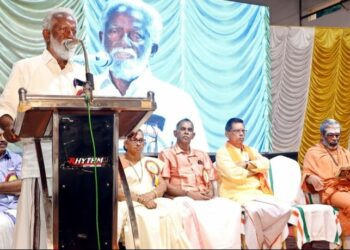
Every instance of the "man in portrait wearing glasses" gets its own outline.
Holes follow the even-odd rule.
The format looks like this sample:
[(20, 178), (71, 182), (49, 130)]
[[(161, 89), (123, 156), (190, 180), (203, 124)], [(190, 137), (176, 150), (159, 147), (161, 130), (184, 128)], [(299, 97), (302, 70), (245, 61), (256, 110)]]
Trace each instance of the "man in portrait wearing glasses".
[[(320, 124), (320, 133), (321, 139), (319, 143), (309, 148), (305, 155), (303, 163), (303, 168), (302, 187), (304, 191), (313, 193), (317, 192), (320, 194), (321, 202), (339, 208), (339, 215), (343, 236), (350, 236), (350, 155), (350, 151), (342, 147), (339, 143), (341, 132), (341, 128), (339, 122), (333, 119), (327, 119)], [(345, 245), (347, 250), (350, 246), (350, 242), (349, 237), (346, 237)]]
[(280, 248), (282, 241), (288, 236), (288, 229), (287, 225), (290, 215), (290, 206), (281, 202), (276, 201), (268, 184), (267, 175), (269, 167), (269, 160), (261, 155), (254, 149), (244, 144), (244, 141), (246, 132), (243, 120), (239, 118), (232, 118), (227, 121), (225, 128), (225, 135), (228, 139), (224, 146), (217, 151), (216, 158), (216, 166), (218, 171), (219, 181), (219, 196), (228, 198), (238, 202), (242, 205), (245, 213), (245, 222), (244, 227), (245, 235), (245, 239), (248, 249), (262, 249), (274, 247)]
[(114, 0), (107, 3), (102, 14), (99, 36), (103, 50), (108, 54), (111, 60), (110, 66), (101, 74), (96, 77), (96, 84), (95, 93), (102, 96), (125, 97), (146, 97), (148, 91), (154, 92), (157, 108), (150, 118), (142, 128), (146, 141), (144, 152), (158, 152), (165, 148), (175, 144), (173, 134), (173, 125), (179, 120), (184, 117), (190, 117), (196, 124), (198, 137), (193, 142), (197, 147), (203, 150), (208, 150), (208, 146), (204, 129), (198, 110), (191, 96), (183, 90), (167, 82), (162, 81), (153, 75), (149, 65), (149, 61), (158, 51), (162, 29), (162, 19), (159, 13), (153, 6), (138, 0)]

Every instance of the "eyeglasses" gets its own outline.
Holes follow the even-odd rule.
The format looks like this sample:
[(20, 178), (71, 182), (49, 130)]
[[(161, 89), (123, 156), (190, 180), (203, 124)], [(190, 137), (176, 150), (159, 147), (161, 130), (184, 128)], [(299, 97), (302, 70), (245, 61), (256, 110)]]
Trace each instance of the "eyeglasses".
[(113, 37), (119, 40), (123, 39), (126, 34), (127, 39), (131, 40), (133, 42), (140, 42), (145, 40), (149, 37), (147, 33), (141, 29), (134, 30), (128, 31), (130, 32), (125, 32), (123, 28), (112, 26), (107, 29), (107, 34), (109, 37)]
[(145, 141), (146, 140), (142, 138), (140, 139), (135, 138), (131, 138), (129, 139), (128, 139), (131, 143), (136, 144), (138, 143), (143, 144)]
[(230, 131), (230, 132), (237, 133), (242, 133), (244, 134), (248, 131), (244, 129), (243, 130), (241, 129), (233, 129), (231, 130)]
[(338, 133), (329, 133), (325, 135), (329, 138), (333, 138), (334, 137), (339, 138), (340, 136), (340, 134)]

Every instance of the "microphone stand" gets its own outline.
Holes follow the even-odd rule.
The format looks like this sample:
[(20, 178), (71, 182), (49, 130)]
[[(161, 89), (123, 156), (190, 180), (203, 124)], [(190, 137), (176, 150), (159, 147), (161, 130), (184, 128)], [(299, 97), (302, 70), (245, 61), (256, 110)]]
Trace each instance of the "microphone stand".
[(82, 40), (79, 40), (80, 45), (81, 44), (83, 51), (85, 64), (85, 68), (86, 82), (79, 81), (78, 84), (79, 85), (83, 87), (83, 91), (85, 95), (86, 100), (92, 103), (93, 99), (93, 97), (94, 83), (93, 74), (90, 72), (89, 65), (88, 55), (86, 49)]

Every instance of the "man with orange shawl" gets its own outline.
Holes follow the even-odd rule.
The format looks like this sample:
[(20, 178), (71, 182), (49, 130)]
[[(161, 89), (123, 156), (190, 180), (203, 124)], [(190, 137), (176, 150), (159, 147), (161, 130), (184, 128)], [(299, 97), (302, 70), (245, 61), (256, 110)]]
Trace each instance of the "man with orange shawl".
[(304, 191), (313, 193), (317, 192), (320, 194), (321, 202), (327, 204), (331, 205), (339, 209), (339, 217), (342, 228), (344, 243), (346, 247), (350, 247), (350, 164), (350, 151), (339, 145), (339, 140), (341, 132), (340, 124), (335, 119), (327, 119), (320, 124), (321, 142), (308, 149), (305, 155), (303, 166), (302, 187)]
[(287, 223), (290, 217), (290, 205), (277, 201), (273, 196), (267, 181), (267, 175), (269, 167), (269, 160), (261, 155), (254, 149), (243, 144), (246, 132), (243, 120), (239, 118), (232, 118), (227, 121), (225, 128), (225, 135), (228, 139), (225, 145), (218, 150), (216, 156), (216, 164), (219, 176), (219, 196), (231, 199), (240, 203), (244, 209), (245, 219), (244, 229), (245, 239), (248, 249), (282, 248), (282, 242), (288, 235), (288, 230)]

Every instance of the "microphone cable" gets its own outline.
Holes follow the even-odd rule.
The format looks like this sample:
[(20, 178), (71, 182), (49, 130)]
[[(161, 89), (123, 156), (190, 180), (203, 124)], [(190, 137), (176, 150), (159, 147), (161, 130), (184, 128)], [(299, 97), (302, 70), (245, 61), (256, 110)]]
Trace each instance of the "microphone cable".
[(96, 160), (97, 162), (96, 149), (95, 142), (92, 125), (91, 115), (90, 102), (90, 97), (85, 95), (85, 102), (87, 106), (88, 118), (88, 120), (90, 135), (93, 151), (94, 172), (95, 188), (95, 211), (96, 209), (95, 216), (96, 228), (97, 246), (99, 250), (101, 249), (100, 238), (99, 218), (99, 195), (98, 180), (97, 167)]
[(80, 44), (83, 50), (85, 62), (86, 83), (83, 87), (85, 93), (84, 98), (85, 102), (87, 106), (88, 118), (89, 129), (93, 152), (94, 175), (95, 185), (95, 222), (96, 230), (97, 246), (98, 250), (102, 249), (101, 248), (100, 238), (99, 215), (99, 191), (98, 184), (97, 161), (95, 141), (93, 131), (91, 117), (91, 113), (90, 102), (93, 100), (92, 91), (94, 89), (93, 76), (90, 72), (87, 53), (85, 46), (82, 40), (76, 39), (69, 39), (64, 44), (68, 50), (70, 46), (72, 46), (78, 43)]

